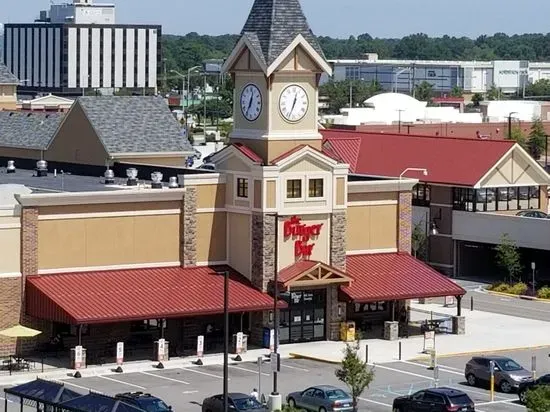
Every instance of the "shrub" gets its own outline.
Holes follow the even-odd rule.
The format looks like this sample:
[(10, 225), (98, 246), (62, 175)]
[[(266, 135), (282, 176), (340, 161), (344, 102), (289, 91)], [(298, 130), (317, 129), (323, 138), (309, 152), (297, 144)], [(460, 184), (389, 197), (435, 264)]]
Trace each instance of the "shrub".
[(550, 287), (546, 286), (544, 286), (537, 291), (537, 297), (545, 299), (550, 299)]
[(503, 283), (498, 283), (490, 286), (488, 289), (495, 292), (508, 293), (511, 287), (509, 284)]
[(517, 295), (521, 295), (525, 294), (528, 288), (528, 287), (525, 283), (519, 282), (510, 287), (508, 293)]

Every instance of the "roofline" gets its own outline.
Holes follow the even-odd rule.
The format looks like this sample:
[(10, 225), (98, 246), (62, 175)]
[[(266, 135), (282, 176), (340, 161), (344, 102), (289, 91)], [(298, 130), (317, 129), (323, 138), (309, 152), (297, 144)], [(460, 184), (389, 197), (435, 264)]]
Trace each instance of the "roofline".
[[(411, 191), (415, 185), (419, 183), (419, 179), (404, 178), (400, 180), (390, 179), (385, 178), (388, 180), (372, 181), (363, 181), (347, 182), (347, 187), (348, 193), (380, 192), (397, 191), (401, 192), (404, 191)], [(358, 174), (353, 174), (349, 176), (379, 177), (383, 178), (383, 176), (364, 175)]]
[(55, 206), (71, 205), (94, 204), (117, 203), (134, 203), (168, 201), (181, 201), (185, 192), (185, 188), (180, 188), (176, 189), (126, 189), (118, 191), (74, 192), (50, 193), (40, 193), (24, 195), (15, 193), (14, 197), (21, 206), (26, 207)]
[(225, 73), (229, 72), (232, 68), (236, 60), (240, 55), (244, 46), (248, 49), (249, 53), (252, 54), (264, 73), (264, 75), (267, 71), (267, 67), (265, 63), (263, 58), (259, 58), (259, 56), (255, 53), (255, 49), (250, 43), (246, 35), (243, 33), (235, 46), (232, 51), (223, 64), (221, 68), (221, 72)]
[(116, 158), (122, 159), (126, 158), (145, 157), (152, 157), (150, 156), (159, 157), (167, 157), (178, 156), (186, 154), (194, 154), (194, 151), (172, 151), (170, 152), (136, 152), (118, 153), (114, 153), (110, 154), (111, 158), (115, 159)]

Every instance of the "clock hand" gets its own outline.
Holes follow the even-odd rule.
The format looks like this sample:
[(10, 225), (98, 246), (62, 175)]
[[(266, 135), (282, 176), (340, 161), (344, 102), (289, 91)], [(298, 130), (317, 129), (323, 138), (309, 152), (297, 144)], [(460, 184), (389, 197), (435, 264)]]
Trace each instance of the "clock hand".
[(295, 94), (295, 96), (292, 107), (290, 113), (291, 114), (293, 112), (295, 105), (297, 101), (297, 94)]
[(249, 102), (249, 104), (247, 110), (247, 116), (248, 114), (250, 109), (253, 101), (253, 95), (251, 95)]

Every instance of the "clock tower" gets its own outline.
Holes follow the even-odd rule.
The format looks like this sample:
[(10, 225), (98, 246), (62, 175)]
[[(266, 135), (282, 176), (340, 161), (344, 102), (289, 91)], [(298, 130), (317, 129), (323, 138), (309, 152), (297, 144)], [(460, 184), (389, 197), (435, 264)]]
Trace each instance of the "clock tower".
[(238, 143), (247, 146), (260, 156), (266, 164), (297, 146), (308, 145), (317, 149), (321, 149), (322, 138), (318, 131), (318, 89), (320, 78), (323, 73), (331, 74), (331, 68), (325, 58), (323, 52), (309, 26), (298, 0), (255, 0), (238, 42), (225, 64), (223, 70), (230, 73), (234, 82), (234, 129), (230, 136), (230, 143)]

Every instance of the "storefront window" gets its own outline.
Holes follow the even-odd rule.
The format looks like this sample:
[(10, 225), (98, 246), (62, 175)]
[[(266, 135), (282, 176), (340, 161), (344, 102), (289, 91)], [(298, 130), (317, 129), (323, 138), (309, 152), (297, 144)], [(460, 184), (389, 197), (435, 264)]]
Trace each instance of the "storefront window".
[(324, 183), (323, 179), (319, 178), (320, 179), (310, 179), (309, 182), (309, 197), (312, 198), (318, 198), (323, 197), (324, 193), (324, 189), (323, 184)]
[(429, 206), (430, 202), (430, 186), (426, 184), (420, 183), (413, 187), (412, 194), (412, 204), (416, 206)]
[(509, 211), (529, 209), (540, 209), (540, 194), (538, 186), (526, 187), (507, 187), (478, 189), (462, 188), (453, 188), (453, 209), (458, 210), (474, 212), (479, 211), (485, 212), (496, 211)]
[(298, 199), (302, 197), (302, 183), (301, 179), (292, 179), (287, 181), (287, 196), (285, 196), (289, 199)]
[(131, 332), (136, 332), (153, 331), (158, 330), (162, 327), (163, 321), (164, 320), (158, 319), (152, 319), (148, 320), (138, 321), (131, 322), (130, 329)]
[(388, 308), (388, 302), (382, 301), (378, 302), (360, 303), (355, 303), (354, 308), (355, 313), (370, 313), (385, 312)]
[(242, 198), (248, 198), (248, 179), (244, 178), (238, 178), (237, 181), (237, 197)]

